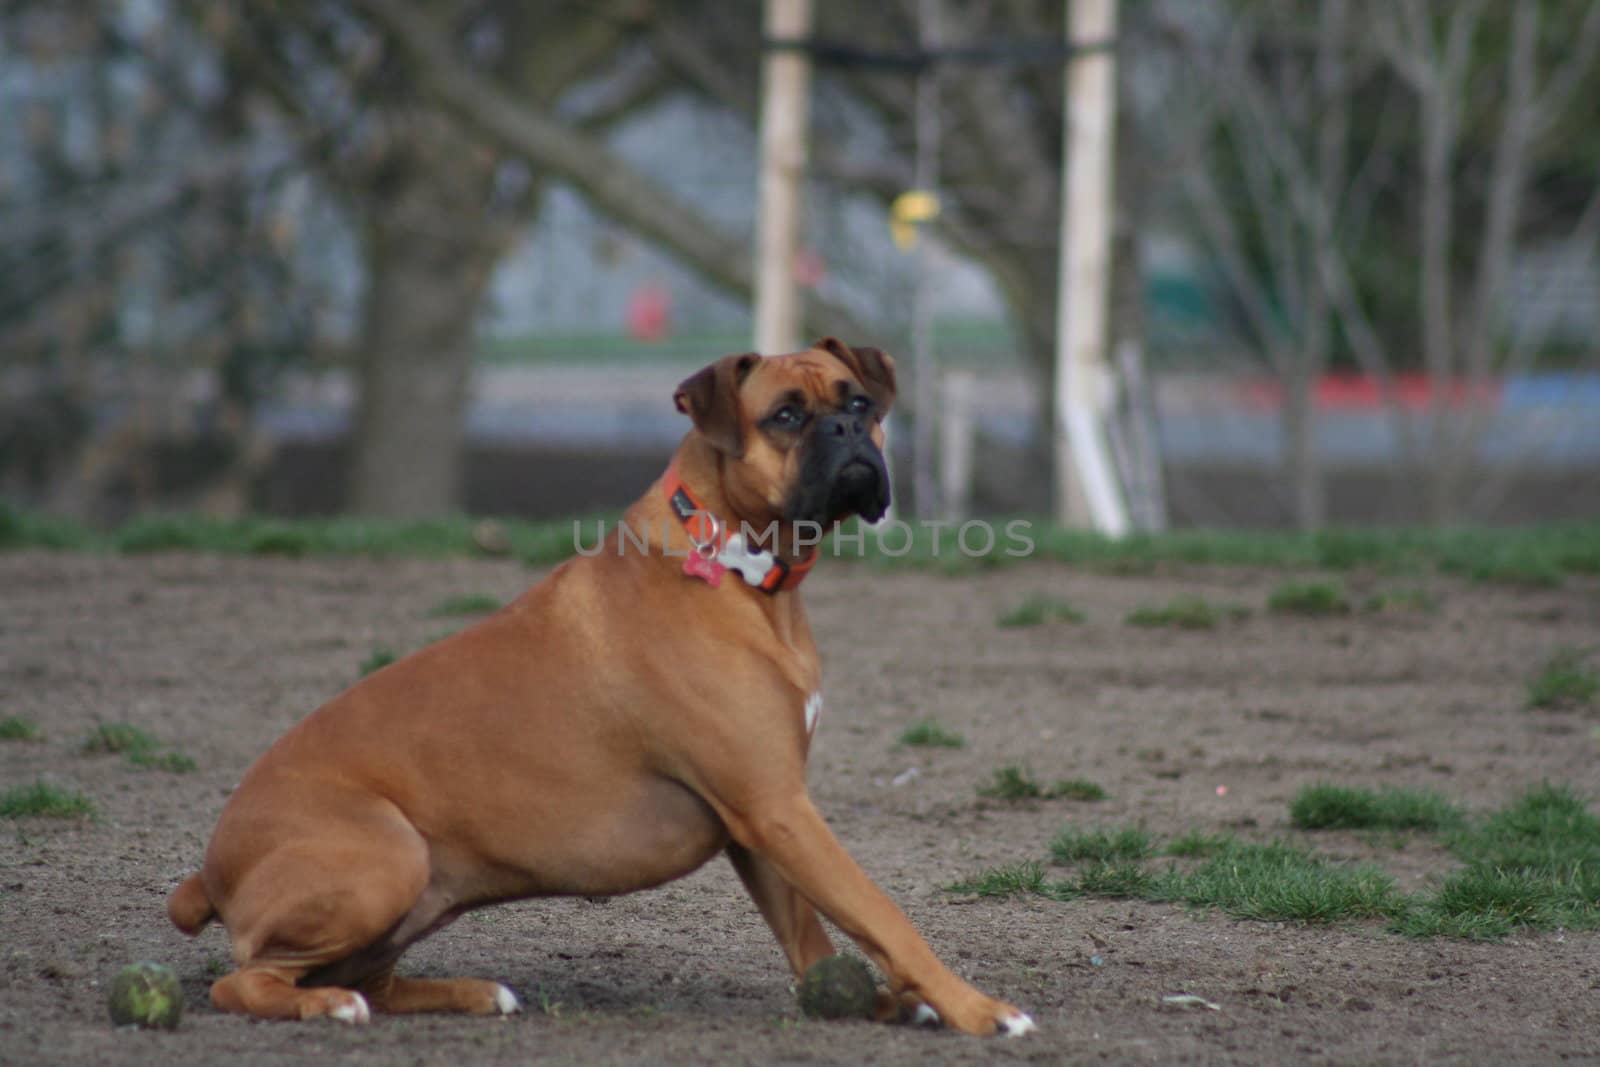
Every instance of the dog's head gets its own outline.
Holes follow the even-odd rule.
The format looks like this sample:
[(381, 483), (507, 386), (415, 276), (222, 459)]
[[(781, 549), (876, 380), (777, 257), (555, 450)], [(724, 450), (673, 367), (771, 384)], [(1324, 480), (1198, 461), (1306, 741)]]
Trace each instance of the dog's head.
[(723, 456), (723, 489), (732, 505), (745, 516), (769, 515), (785, 522), (810, 522), (826, 526), (855, 514), (874, 522), (885, 513), (891, 496), (883, 453), (883, 423), (896, 395), (894, 360), (877, 348), (853, 348), (829, 337), (800, 353), (765, 358), (752, 354), (725, 357), (684, 381), (675, 394), (677, 409), (691, 417), (699, 435)]

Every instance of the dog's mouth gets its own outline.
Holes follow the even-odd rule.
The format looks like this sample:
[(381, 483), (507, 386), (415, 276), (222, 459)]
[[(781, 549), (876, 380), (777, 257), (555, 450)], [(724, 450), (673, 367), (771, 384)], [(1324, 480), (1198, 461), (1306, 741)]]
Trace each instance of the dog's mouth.
[(877, 522), (887, 510), (890, 494), (888, 475), (882, 456), (874, 448), (870, 453), (863, 451), (850, 456), (837, 469), (835, 474), (809, 493), (802, 493), (791, 511), (792, 517), (827, 525), (857, 514), (869, 522)]

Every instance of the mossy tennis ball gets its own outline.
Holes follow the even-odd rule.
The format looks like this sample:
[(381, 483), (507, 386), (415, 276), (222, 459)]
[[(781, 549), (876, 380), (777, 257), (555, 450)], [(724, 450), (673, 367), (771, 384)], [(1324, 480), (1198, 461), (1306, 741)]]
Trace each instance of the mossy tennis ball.
[(837, 954), (820, 959), (807, 970), (799, 986), (799, 1001), (803, 1013), (811, 1017), (829, 1019), (872, 1018), (875, 1013), (877, 994), (876, 984), (868, 967), (860, 958), (851, 955)]
[(125, 967), (117, 973), (111, 985), (109, 1008), (113, 1023), (118, 1026), (137, 1026), (144, 1028), (177, 1029), (182, 1013), (182, 992), (176, 973), (166, 966), (150, 962), (139, 962)]

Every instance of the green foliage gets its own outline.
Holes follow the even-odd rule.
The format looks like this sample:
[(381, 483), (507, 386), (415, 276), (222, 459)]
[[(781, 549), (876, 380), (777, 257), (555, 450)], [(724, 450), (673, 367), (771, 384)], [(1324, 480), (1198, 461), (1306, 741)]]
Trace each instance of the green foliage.
[(139, 727), (126, 723), (105, 723), (97, 726), (83, 742), (82, 751), (87, 754), (122, 754), (129, 764), (136, 767), (173, 773), (189, 773), (198, 766), (192, 758), (176, 750), (165, 750), (157, 739)]
[(63, 520), (18, 509), (0, 499), (0, 550), (37, 549), (76, 551), (85, 551), (99, 547), (93, 534), (85, 527)]
[[(1407, 896), (1385, 872), (1370, 864), (1341, 864), (1289, 841), (1250, 842), (1194, 830), (1161, 845), (1140, 829), (1064, 831), (1051, 844), (1054, 862), (1081, 865), (1076, 879), (1048, 880), (1041, 865), (1031, 862), (985, 871), (948, 889), (988, 896), (1030, 894), (1063, 901), (1084, 895), (1136, 898), (1214, 908), (1240, 919), (1318, 923), (1380, 918), (1395, 932), (1418, 937), (1499, 938), (1518, 928), (1600, 929), (1600, 820), (1571, 788), (1546, 784), (1528, 790), (1514, 802), (1480, 822), (1469, 823), (1458, 808), (1433, 793), (1400, 790), (1366, 791), (1321, 785), (1302, 790), (1294, 802), (1296, 825), (1425, 829), (1440, 833), (1464, 865), (1444, 878), (1435, 890)], [(1144, 861), (1158, 854), (1196, 862), (1152, 870)]]
[[(996, 520), (997, 546), (994, 554), (976, 560), (960, 553), (957, 529), (943, 529), (938, 537), (921, 531), (907, 551), (890, 555), (869, 532), (859, 553), (847, 542), (837, 554), (842, 561), (863, 557), (876, 566), (966, 573), (979, 568), (1012, 565), (1029, 559), (1088, 566), (1127, 573), (1146, 573), (1163, 564), (1342, 569), (1359, 566), (1402, 572), (1440, 571), (1486, 580), (1542, 585), (1558, 583), (1568, 573), (1600, 574), (1600, 523), (1537, 526), (1512, 529), (1449, 529), (1407, 528), (1322, 531), (1314, 534), (1268, 531), (1189, 530), (1111, 538), (1042, 521)], [(473, 557), (488, 551), (475, 534), (479, 520), (463, 516), (421, 522), (348, 518), (288, 520), (253, 518), (222, 520), (186, 515), (155, 515), (138, 518), (105, 535), (70, 522), (24, 511), (0, 501), (0, 550), (35, 549), (120, 552), (203, 551), (231, 555)], [(575, 521), (586, 545), (593, 542), (599, 515), (581, 519), (543, 522), (501, 521), (497, 523), (512, 556), (538, 566), (558, 562), (574, 554)], [(1008, 523), (1020, 523), (1033, 548), (1022, 555), (1007, 555), (1006, 548), (1026, 548), (1007, 533)]]
[(1382, 591), (1371, 595), (1362, 603), (1362, 609), (1368, 613), (1396, 615), (1407, 614), (1432, 614), (1438, 610), (1438, 598), (1425, 589), (1415, 588)]
[(363, 677), (395, 662), (397, 658), (396, 654), (390, 649), (386, 647), (377, 647), (359, 664), (359, 674)]
[(1077, 894), (1113, 898), (1127, 898), (1146, 897), (1154, 890), (1159, 879), (1138, 862), (1101, 862), (1088, 866), (1082, 870), (1076, 883), (1068, 883)]
[(1049, 796), (1085, 802), (1094, 802), (1106, 799), (1107, 791), (1097, 784), (1086, 779), (1074, 778), (1072, 779), (1061, 779), (1052, 784), (1047, 792)]
[(491, 613), (499, 609), (502, 604), (500, 598), (486, 594), (464, 594), (447, 598), (434, 605), (429, 612), (429, 617), (449, 617), (474, 615)]
[(945, 886), (946, 891), (964, 895), (975, 895), (987, 897), (1008, 896), (1018, 894), (1045, 894), (1047, 887), (1044, 868), (1034, 861), (1025, 861), (1009, 867), (988, 868), (970, 877)]
[(1047, 594), (1035, 593), (1026, 598), (1019, 606), (997, 617), (996, 626), (1003, 628), (1015, 628), (1032, 627), (1052, 622), (1081, 623), (1086, 619), (1083, 613), (1064, 600)]
[(154, 737), (139, 727), (126, 723), (104, 723), (95, 727), (82, 743), (82, 751), (88, 754), (124, 754), (153, 751), (160, 746)]
[(172, 773), (188, 773), (197, 769), (197, 761), (183, 753), (175, 750), (163, 751), (150, 751), (140, 750), (127, 753), (127, 759), (130, 764), (144, 769), (157, 770)]
[(1106, 829), (1082, 830), (1066, 829), (1057, 834), (1050, 844), (1051, 853), (1057, 863), (1067, 863), (1086, 860), (1105, 862), (1120, 860), (1141, 860), (1150, 855), (1153, 847), (1151, 836), (1141, 828), (1125, 827), (1118, 829)]
[(977, 788), (978, 795), (987, 798), (1011, 801), (1038, 799), (1067, 799), (1086, 802), (1103, 800), (1107, 795), (1103, 787), (1084, 779), (1061, 779), (1046, 788), (1033, 778), (1026, 768), (1016, 765), (1008, 765), (996, 769), (988, 783)]
[(1265, 921), (1332, 922), (1356, 918), (1388, 917), (1401, 911), (1404, 901), (1392, 878), (1370, 865), (1340, 865), (1284, 842), (1262, 844), (1234, 842), (1189, 872), (1171, 871), (1158, 880), (1150, 899), (1178, 901), (1192, 906), (1217, 908), (1235, 917)]
[(1467, 866), (1447, 877), (1434, 896), (1420, 901), (1394, 925), (1401, 932), (1422, 937), (1438, 930), (1454, 936), (1485, 938), (1502, 936), (1516, 927), (1586, 929), (1600, 928), (1600, 822), (1583, 799), (1567, 787), (1545, 784), (1530, 789), (1481, 824), (1455, 835), (1450, 845)]
[[(379, 520), (345, 517), (326, 519), (281, 520), (256, 517), (224, 520), (188, 515), (153, 514), (136, 518), (102, 539), (87, 534), (70, 547), (108, 549), (126, 554), (174, 551), (199, 551), (230, 555), (419, 557), (483, 556), (488, 550), (478, 535), (478, 521), (463, 516), (421, 521)], [(550, 564), (573, 555), (576, 522), (591, 540), (599, 518), (535, 523), (504, 520), (495, 524), (511, 554), (531, 564)]]
[(1124, 621), (1128, 625), (1150, 628), (1166, 627), (1193, 630), (1212, 629), (1224, 621), (1248, 616), (1249, 609), (1235, 605), (1215, 606), (1200, 596), (1184, 595), (1175, 598), (1162, 608), (1147, 607), (1138, 609), (1128, 615)]
[(1236, 843), (1234, 836), (1223, 834), (1209, 834), (1199, 830), (1191, 830), (1168, 842), (1162, 850), (1165, 855), (1182, 858), (1197, 858), (1211, 856), (1234, 847)]
[(1295, 827), (1307, 830), (1343, 829), (1414, 830), (1440, 831), (1460, 824), (1463, 817), (1460, 809), (1437, 792), (1399, 789), (1372, 790), (1319, 783), (1301, 789), (1290, 803), (1290, 818)]
[(898, 738), (898, 742), (903, 745), (921, 747), (962, 748), (966, 742), (960, 734), (946, 730), (931, 719), (924, 719), (908, 727)]
[(61, 789), (41, 781), (37, 781), (31, 785), (15, 787), (0, 794), (0, 818), (42, 817), (73, 818), (94, 815), (94, 805), (90, 799), (81, 794)]
[(0, 740), (28, 742), (38, 740), (41, 736), (37, 725), (29, 720), (13, 716), (0, 719)]
[(1563, 649), (1554, 654), (1541, 670), (1527, 685), (1527, 699), (1529, 707), (1542, 708), (1558, 708), (1590, 705), (1600, 693), (1600, 674), (1586, 665), (1581, 653), (1572, 649)]
[(996, 770), (990, 783), (979, 787), (977, 791), (980, 796), (1009, 801), (1044, 798), (1045, 790), (1030, 775), (1025, 768), (1015, 765), (1007, 765)]
[(1268, 609), (1276, 613), (1318, 617), (1347, 614), (1352, 610), (1343, 592), (1335, 586), (1325, 583), (1286, 583), (1278, 586), (1269, 594)]

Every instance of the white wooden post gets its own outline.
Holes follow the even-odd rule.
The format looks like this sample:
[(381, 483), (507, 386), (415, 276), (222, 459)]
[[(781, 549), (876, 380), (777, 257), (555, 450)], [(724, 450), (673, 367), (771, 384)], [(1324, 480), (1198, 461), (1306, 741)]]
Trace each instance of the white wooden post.
[[(801, 302), (793, 274), (801, 229), (802, 183), (806, 167), (811, 63), (808, 55), (801, 49), (773, 49), (764, 58), (760, 128), (759, 207), (756, 256), (756, 289), (754, 315), (754, 348), (762, 354), (787, 353), (800, 346)], [(801, 41), (809, 37), (812, 25), (812, 0), (766, 0), (765, 31), (769, 40)]]
[(951, 521), (964, 521), (970, 514), (976, 432), (973, 399), (975, 391), (975, 375), (968, 371), (949, 371), (942, 377), (942, 400), (940, 414), (940, 457), (941, 500), (944, 518)]
[(1059, 521), (1071, 526), (1088, 526), (1115, 537), (1127, 533), (1129, 525), (1121, 489), (1109, 456), (1104, 428), (1113, 393), (1106, 349), (1113, 201), (1111, 196), (1116, 94), (1113, 43), (1117, 26), (1116, 0), (1067, 0), (1068, 44), (1081, 50), (1069, 58), (1064, 101), (1064, 151), (1056, 362), (1056, 504)]

